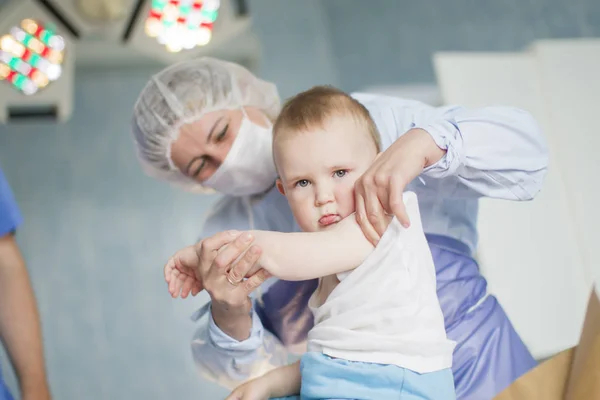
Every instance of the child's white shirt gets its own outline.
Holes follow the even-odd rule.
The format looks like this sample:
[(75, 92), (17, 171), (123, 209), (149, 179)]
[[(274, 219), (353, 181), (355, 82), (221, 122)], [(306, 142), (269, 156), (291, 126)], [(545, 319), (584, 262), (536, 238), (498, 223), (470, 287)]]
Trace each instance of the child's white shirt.
[(394, 218), (374, 250), (361, 265), (348, 273), (338, 274), (339, 283), (331, 292), (323, 304), (319, 306), (317, 292), (310, 298), (309, 305), (315, 317), (315, 325), (308, 335), (308, 351), (321, 352), (332, 357), (355, 361), (395, 365), (420, 373), (437, 371), (451, 367), (455, 343), (447, 338), (441, 309), (436, 292), (436, 275), (432, 256), (423, 231), (416, 194), (406, 191), (403, 198), (411, 223), (407, 230)]

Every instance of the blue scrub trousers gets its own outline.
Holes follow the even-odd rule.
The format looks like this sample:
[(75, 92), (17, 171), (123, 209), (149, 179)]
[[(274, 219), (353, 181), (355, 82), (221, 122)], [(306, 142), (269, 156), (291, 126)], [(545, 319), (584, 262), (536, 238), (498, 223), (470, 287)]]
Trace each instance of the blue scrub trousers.
[(371, 400), (395, 399), (404, 400), (455, 400), (454, 382), (451, 369), (447, 369), (430, 373), (420, 374), (410, 370), (393, 365), (388, 365), (350, 361), (330, 357), (321, 353), (309, 352), (302, 356), (300, 367), (302, 376), (301, 385), (301, 392), (299, 396), (289, 396), (277, 400), (336, 400), (340, 399)]

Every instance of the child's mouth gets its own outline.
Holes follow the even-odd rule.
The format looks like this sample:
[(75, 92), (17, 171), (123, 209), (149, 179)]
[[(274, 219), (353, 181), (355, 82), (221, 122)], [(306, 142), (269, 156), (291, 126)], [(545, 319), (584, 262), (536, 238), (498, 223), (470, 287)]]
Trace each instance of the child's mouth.
[(318, 221), (321, 226), (328, 226), (338, 222), (342, 219), (341, 218), (339, 214), (329, 214), (322, 216)]

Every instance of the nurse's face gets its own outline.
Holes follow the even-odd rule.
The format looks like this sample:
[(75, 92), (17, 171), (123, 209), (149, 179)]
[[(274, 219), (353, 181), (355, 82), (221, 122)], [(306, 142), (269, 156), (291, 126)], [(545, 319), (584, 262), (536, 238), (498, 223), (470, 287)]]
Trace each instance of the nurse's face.
[[(171, 159), (183, 174), (199, 182), (207, 180), (219, 167), (225, 159), (238, 133), (243, 117), (242, 109), (222, 110), (208, 113), (195, 122), (184, 125), (180, 128), (179, 136), (171, 145)], [(245, 107), (246, 114), (251, 121), (260, 126), (266, 127), (267, 116), (259, 109), (254, 107)]]

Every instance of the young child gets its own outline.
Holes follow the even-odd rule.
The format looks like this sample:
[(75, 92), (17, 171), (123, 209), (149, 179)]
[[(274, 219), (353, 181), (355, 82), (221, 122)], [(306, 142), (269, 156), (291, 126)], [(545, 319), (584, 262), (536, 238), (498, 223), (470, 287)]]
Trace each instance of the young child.
[[(402, 196), (412, 225), (405, 229), (394, 217), (375, 249), (363, 235), (354, 217), (354, 183), (372, 164), (379, 150), (379, 134), (367, 110), (349, 95), (330, 87), (316, 87), (294, 97), (285, 104), (274, 126), (273, 151), (279, 177), (276, 187), (286, 196), (296, 220), (303, 232), (289, 233), (254, 231), (250, 233), (262, 250), (260, 266), (279, 279), (294, 280), (321, 278), (318, 287), (308, 303), (315, 317), (315, 326), (308, 334), (308, 349), (299, 362), (273, 370), (236, 388), (227, 400), (251, 400), (300, 395), (300, 399), (456, 399), (451, 368), (454, 343), (447, 339), (441, 309), (437, 298), (434, 264), (422, 229), (416, 194), (408, 192)], [(167, 281), (176, 264), (177, 257), (185, 255), (185, 248), (164, 267)], [(174, 278), (183, 279), (179, 271), (174, 271)], [(196, 251), (187, 249), (192, 256)]]

